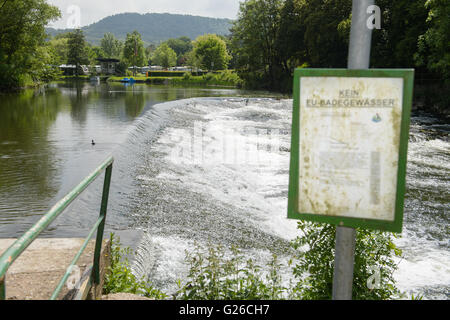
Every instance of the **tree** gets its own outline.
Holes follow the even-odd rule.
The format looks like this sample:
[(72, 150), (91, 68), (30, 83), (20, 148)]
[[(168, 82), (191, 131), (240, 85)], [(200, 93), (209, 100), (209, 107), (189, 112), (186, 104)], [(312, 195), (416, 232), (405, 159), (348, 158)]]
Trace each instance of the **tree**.
[(89, 64), (89, 49), (87, 45), (83, 31), (78, 29), (70, 33), (67, 44), (68, 44), (68, 55), (67, 64), (71, 64), (76, 66), (76, 75), (79, 75), (80, 66), (84, 64), (84, 65)]
[(155, 51), (153, 56), (152, 61), (158, 65), (162, 66), (164, 68), (168, 68), (176, 65), (177, 60), (177, 56), (174, 50), (167, 45), (167, 43), (162, 43)]
[(101, 45), (100, 45), (104, 53), (106, 58), (119, 58), (121, 53), (123, 49), (123, 45), (121, 41), (116, 38), (115, 37), (112, 33), (106, 33), (101, 41)]
[(193, 48), (192, 42), (190, 38), (188, 37), (182, 36), (184, 37), (177, 38), (175, 39), (173, 38), (166, 41), (165, 42), (170, 48), (174, 50), (177, 56), (177, 64), (182, 64), (186, 59), (186, 54), (192, 50)]
[(425, 6), (428, 10), (428, 15), (426, 21), (429, 27), (424, 33), (419, 36), (418, 44), (419, 49), (415, 57), (416, 62), (421, 66), (425, 66), (430, 70), (441, 74), (446, 81), (450, 83), (450, 2), (443, 0), (427, 0)]
[(282, 69), (283, 64), (280, 60), (281, 56), (277, 49), (277, 38), (280, 22), (280, 11), (282, 7), (282, 0), (250, 0), (241, 2), (237, 20), (234, 23), (232, 29), (232, 52), (237, 58), (236, 63), (240, 77), (246, 81), (247, 85), (253, 86), (264, 87), (273, 90), (278, 90), (279, 81), (283, 74)]
[(68, 38), (53, 38), (46, 43), (49, 48), (54, 54), (54, 64), (59, 65), (67, 63), (68, 51)]
[(7, 89), (21, 86), (30, 81), (39, 81), (39, 66), (34, 64), (44, 51), (37, 49), (44, 44), (46, 38), (45, 27), (49, 22), (60, 17), (60, 13), (59, 9), (43, 0), (38, 0), (16, 1), (8, 0), (10, 1), (1, 1), (0, 18), (0, 86)]
[(214, 34), (206, 34), (208, 35), (199, 36), (194, 42), (193, 54), (199, 62), (201, 68), (212, 70), (222, 70), (227, 69), (228, 63), (231, 58), (227, 50), (226, 44), (224, 40)]
[(307, 61), (307, 50), (304, 42), (305, 26), (301, 18), (300, 6), (297, 0), (286, 0), (283, 5), (280, 12), (280, 22), (276, 39), (276, 46), (284, 72), (291, 73), (293, 69)]
[(371, 55), (371, 66), (377, 68), (397, 68), (401, 67), (409, 68), (417, 66), (414, 60), (414, 54), (418, 48), (418, 41), (419, 37), (427, 28), (426, 24), (427, 10), (424, 5), (427, 0), (399, 0), (395, 1), (387, 0), (378, 0), (377, 4), (382, 10), (382, 29), (373, 31), (373, 37)]
[[(144, 44), (142, 40), (141, 35), (136, 30), (132, 33), (127, 35), (124, 46), (123, 51), (123, 55), (124, 59), (128, 66), (132, 66), (141, 67), (147, 63), (146, 58)], [(136, 71), (134, 68), (134, 74)]]
[(91, 64), (95, 64), (98, 58), (103, 58), (107, 57), (107, 56), (103, 50), (102, 47), (98, 46), (96, 46), (88, 45), (88, 50), (89, 60)]
[(312, 0), (307, 2), (301, 2), (298, 9), (300, 13), (300, 18), (304, 26), (304, 43), (307, 55), (308, 63), (313, 67), (343, 68), (347, 67), (348, 51), (348, 43), (349, 33), (339, 33), (339, 26), (350, 18), (352, 7), (352, 0), (333, 0), (329, 1), (323, 0)]

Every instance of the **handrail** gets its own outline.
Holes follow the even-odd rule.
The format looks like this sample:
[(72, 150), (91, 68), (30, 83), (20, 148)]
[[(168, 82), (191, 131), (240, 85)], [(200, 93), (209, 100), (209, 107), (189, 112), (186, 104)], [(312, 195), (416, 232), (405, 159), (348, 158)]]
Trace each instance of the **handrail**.
[(0, 300), (6, 300), (6, 274), (9, 268), (12, 264), (39, 235), (43, 231), (96, 179), (105, 169), (102, 199), (99, 218), (95, 224), (75, 258), (67, 269), (66, 272), (51, 298), (55, 299), (67, 279), (68, 275), (86, 247), (95, 230), (97, 229), (92, 275), (93, 281), (97, 286), (100, 282), (100, 272), (99, 268), (100, 258), (107, 208), (112, 170), (112, 166), (114, 161), (113, 157), (109, 157), (77, 186), (56, 204), (32, 227), (23, 235), (12, 244), (0, 257)]

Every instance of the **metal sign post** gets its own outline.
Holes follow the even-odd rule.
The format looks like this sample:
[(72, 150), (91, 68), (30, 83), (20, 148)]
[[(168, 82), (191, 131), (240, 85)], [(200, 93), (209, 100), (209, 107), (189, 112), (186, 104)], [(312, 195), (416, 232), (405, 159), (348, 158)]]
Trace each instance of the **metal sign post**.
[(408, 140), (414, 76), (414, 69), (369, 69), (371, 34), (369, 9), (373, 8), (374, 0), (353, 0), (352, 22), (347, 69), (321, 69), (297, 68), (294, 73), (294, 84), (290, 172), (288, 202), (288, 218), (336, 225), (335, 259), (332, 298), (336, 300), (352, 300), (352, 291), (356, 234), (355, 228), (373, 229), (400, 233), (402, 232)]
[[(335, 259), (333, 285), (332, 296), (333, 300), (352, 300), (352, 289), (354, 266), (354, 260), (356, 237), (356, 231), (352, 228), (338, 226), (336, 230)], [(348, 69), (369, 69), (372, 35), (372, 30), (368, 28), (366, 23), (367, 19), (367, 8), (374, 4), (374, 0), (353, 0), (352, 7), (352, 19), (349, 48), (348, 65)]]

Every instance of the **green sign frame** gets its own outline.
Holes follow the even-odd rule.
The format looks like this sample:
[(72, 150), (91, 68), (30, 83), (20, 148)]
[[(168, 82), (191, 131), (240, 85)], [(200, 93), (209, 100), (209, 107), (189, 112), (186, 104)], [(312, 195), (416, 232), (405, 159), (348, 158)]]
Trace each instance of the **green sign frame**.
[[(346, 227), (371, 229), (401, 233), (403, 224), (404, 199), (405, 191), (405, 181), (407, 162), (407, 156), (411, 110), (413, 93), (414, 77), (414, 69), (368, 69), (362, 70), (340, 69), (323, 69), (297, 68), (294, 73), (293, 108), (291, 149), (289, 183), (288, 204), (288, 218), (293, 219), (325, 223)], [(403, 102), (400, 129), (401, 128), (400, 136), (397, 178), (397, 188), (395, 200), (395, 217), (394, 221), (379, 220), (349, 217), (324, 215), (320, 214), (313, 214), (305, 212), (299, 212), (298, 208), (299, 198), (299, 171), (301, 158), (300, 152), (300, 87), (302, 77), (341, 77), (364, 78), (403, 78)]]

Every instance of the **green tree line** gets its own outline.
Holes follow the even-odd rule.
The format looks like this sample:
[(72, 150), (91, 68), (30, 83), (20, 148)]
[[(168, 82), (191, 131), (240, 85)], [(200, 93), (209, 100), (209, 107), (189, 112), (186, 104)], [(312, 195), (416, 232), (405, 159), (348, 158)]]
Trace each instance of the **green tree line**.
[[(241, 2), (238, 17), (231, 30), (231, 50), (236, 68), (248, 87), (287, 91), (291, 90), (293, 69), (300, 66), (335, 68), (346, 68), (351, 18), (352, 0), (249, 0)], [(421, 73), (433, 73), (436, 77), (448, 82), (450, 77), (450, 2), (445, 0), (377, 0), (376, 3), (381, 9), (382, 18), (380, 30), (374, 29), (372, 47), (371, 68), (389, 68), (412, 67)]]
[(140, 67), (155, 64), (168, 68), (178, 65), (190, 65), (196, 67), (216, 70), (227, 68), (230, 57), (224, 38), (211, 34), (200, 36), (194, 41), (187, 37), (166, 40), (158, 45), (152, 44), (146, 48), (140, 32), (135, 31), (128, 33), (125, 41), (120, 41), (111, 33), (106, 33), (98, 46), (93, 45), (86, 41), (85, 33), (81, 29), (59, 34), (53, 37), (49, 36), (45, 33), (45, 27), (48, 23), (57, 19), (61, 16), (59, 9), (49, 4), (44, 0), (26, 0), (22, 1), (8, 0), (0, 0), (0, 90), (9, 90), (38, 84), (56, 79), (61, 75), (60, 64), (76, 65), (75, 75), (83, 74), (82, 66), (91, 66), (90, 70), (95, 72), (94, 66), (98, 64), (97, 58), (113, 58), (121, 60), (116, 70), (119, 75), (126, 75), (128, 67), (136, 66)]
[[(118, 72), (123, 75), (130, 66), (160, 65), (164, 68), (186, 65), (207, 70), (236, 69), (246, 88), (255, 88), (291, 92), (293, 70), (298, 66), (340, 68), (346, 68), (351, 18), (352, 0), (249, 0), (241, 2), (238, 17), (234, 22), (228, 37), (211, 34), (200, 36), (193, 40), (185, 36), (146, 46), (142, 36), (138, 31), (128, 33), (124, 42), (107, 32), (97, 47), (86, 41), (84, 31), (78, 30), (49, 37), (45, 32), (45, 25), (61, 16), (59, 10), (44, 0), (0, 0), (0, 88), (8, 89), (51, 80), (58, 76), (59, 70), (58, 66), (62, 64), (87, 65), (97, 64), (96, 58), (120, 58)], [(429, 77), (450, 83), (450, 2), (445, 0), (377, 0), (376, 4), (382, 9), (381, 30), (374, 30), (372, 46), (371, 68), (389, 68), (412, 67), (419, 73), (430, 73)]]

